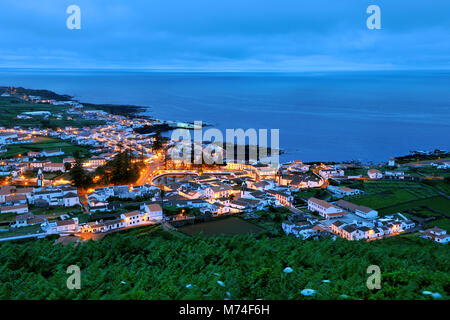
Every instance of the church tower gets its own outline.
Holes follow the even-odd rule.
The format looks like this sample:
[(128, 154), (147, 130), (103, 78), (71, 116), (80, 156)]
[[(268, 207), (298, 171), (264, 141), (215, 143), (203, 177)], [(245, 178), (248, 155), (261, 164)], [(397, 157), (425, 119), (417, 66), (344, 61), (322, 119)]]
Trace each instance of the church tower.
[(43, 169), (39, 169), (37, 176), (37, 184), (39, 187), (43, 187), (44, 185), (44, 176), (42, 170)]

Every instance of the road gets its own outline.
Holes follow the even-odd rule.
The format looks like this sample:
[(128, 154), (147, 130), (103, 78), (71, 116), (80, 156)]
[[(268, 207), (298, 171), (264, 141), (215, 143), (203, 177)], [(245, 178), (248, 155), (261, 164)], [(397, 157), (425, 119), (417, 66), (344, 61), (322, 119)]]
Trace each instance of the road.
[(164, 169), (164, 161), (160, 160), (156, 160), (154, 161), (149, 163), (144, 170), (144, 171), (139, 178), (136, 183), (136, 185), (143, 185), (151, 182), (148, 180), (150, 179), (154, 172), (161, 169)]

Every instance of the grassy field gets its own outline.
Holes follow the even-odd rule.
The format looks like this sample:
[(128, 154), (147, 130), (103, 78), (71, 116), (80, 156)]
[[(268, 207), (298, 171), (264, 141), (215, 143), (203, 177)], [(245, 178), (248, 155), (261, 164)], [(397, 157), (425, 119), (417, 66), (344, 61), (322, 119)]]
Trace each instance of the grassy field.
[(49, 217), (59, 216), (63, 214), (74, 213), (81, 213), (82, 211), (80, 207), (55, 207), (57, 208), (47, 209), (39, 208), (33, 209), (31, 210), (33, 214), (38, 215), (45, 215)]
[(5, 238), (9, 237), (20, 236), (30, 234), (38, 233), (42, 232), (40, 225), (31, 225), (33, 226), (28, 226), (19, 228), (4, 232), (0, 232), (0, 238)]
[(439, 195), (437, 191), (432, 187), (419, 182), (399, 181), (367, 181), (362, 184), (362, 188), (365, 194), (357, 196), (347, 197), (350, 200), (355, 203), (368, 206), (375, 209), (379, 209), (401, 203), (416, 200), (427, 198)]
[(421, 217), (442, 216), (450, 215), (450, 201), (439, 193), (449, 194), (450, 189), (449, 184), (444, 181), (436, 181), (430, 184), (418, 182), (389, 180), (381, 180), (377, 181), (367, 181), (358, 186), (365, 191), (365, 194), (346, 198), (348, 200), (357, 204), (364, 205), (374, 209), (378, 210), (381, 216), (398, 212), (402, 212)]
[(191, 235), (197, 234), (202, 232), (206, 236), (214, 236), (222, 234), (229, 235), (235, 235), (253, 233), (258, 233), (263, 231), (263, 229), (253, 224), (236, 217), (232, 217), (214, 221), (195, 224), (191, 225), (187, 225), (179, 228), (179, 230), (186, 234)]
[(436, 216), (446, 216), (450, 217), (450, 200), (442, 196), (437, 196), (429, 198), (417, 200), (413, 201), (390, 206), (380, 210), (380, 214), (384, 215), (393, 213), (398, 212), (406, 212), (423, 217)]
[[(17, 98), (11, 97), (0, 97), (0, 126), (7, 127), (9, 128), (15, 126), (45, 128), (49, 127), (56, 128), (62, 128), (67, 126), (80, 127), (88, 126), (90, 127), (104, 124), (104, 121), (87, 120), (81, 119), (66, 120), (69, 114), (66, 113), (68, 106), (58, 106), (46, 104), (40, 104), (27, 102)], [(48, 111), (54, 114), (60, 114), (63, 118), (60, 120), (50, 118), (50, 120), (44, 120), (43, 116), (34, 116), (30, 119), (17, 119), (17, 115), (18, 115), (24, 112), (29, 112), (32, 111)]]
[(430, 222), (429, 227), (438, 227), (445, 230), (449, 231), (450, 229), (450, 218), (443, 218), (441, 219), (440, 219)]
[(13, 212), (8, 212), (10, 213), (6, 213), (0, 214), (0, 223), (9, 222), (14, 220), (17, 215), (17, 214)]
[(449, 177), (450, 175), (450, 169), (438, 169), (434, 167), (428, 166), (426, 167), (421, 167), (415, 168), (413, 167), (408, 169), (407, 167), (401, 168), (406, 170), (404, 170), (404, 171), (413, 176), (421, 177), (430, 176), (436, 176)]
[(14, 157), (20, 154), (25, 156), (27, 152), (32, 151), (53, 150), (60, 149), (66, 154), (62, 157), (58, 157), (48, 158), (54, 162), (61, 162), (64, 157), (71, 155), (76, 151), (80, 151), (80, 156), (89, 156), (90, 154), (89, 149), (85, 147), (76, 146), (66, 141), (59, 139), (47, 137), (43, 137), (37, 142), (24, 144), (12, 145), (7, 147), (7, 152), (1, 154), (2, 158), (7, 158)]

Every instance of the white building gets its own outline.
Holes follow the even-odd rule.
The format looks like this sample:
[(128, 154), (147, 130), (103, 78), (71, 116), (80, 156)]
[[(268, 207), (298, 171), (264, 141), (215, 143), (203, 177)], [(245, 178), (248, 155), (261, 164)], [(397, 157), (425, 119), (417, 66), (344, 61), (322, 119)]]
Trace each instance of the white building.
[(329, 185), (327, 188), (329, 191), (339, 196), (349, 196), (358, 194), (362, 193), (362, 191), (358, 189), (353, 189), (348, 187), (342, 186), (335, 186)]
[(339, 207), (351, 213), (353, 213), (363, 218), (369, 219), (373, 219), (377, 217), (379, 212), (375, 210), (368, 207), (363, 206), (352, 203), (341, 199), (342, 200), (338, 200), (335, 204)]
[(370, 179), (380, 179), (384, 176), (383, 175), (379, 170), (375, 169), (369, 169), (371, 170), (367, 170), (369, 171), (367, 172)]
[(391, 157), (390, 158), (388, 162), (388, 166), (392, 166), (391, 167), (395, 166), (395, 158)]
[(344, 176), (344, 170), (340, 169), (334, 169), (330, 170), (321, 170), (319, 171), (319, 175), (327, 179), (335, 177), (340, 177)]
[(313, 212), (317, 212), (323, 217), (327, 219), (330, 219), (339, 217), (347, 214), (347, 213), (337, 206), (326, 201), (322, 200), (313, 197), (308, 199), (308, 210), (312, 211)]
[(152, 204), (144, 204), (141, 206), (141, 210), (146, 213), (147, 219), (147, 220), (158, 221), (162, 221), (163, 217), (163, 212), (162, 207), (158, 204), (154, 203)]
[(21, 205), (13, 206), (9, 206), (1, 207), (1, 213), (12, 213), (21, 214), (28, 213), (28, 205), (26, 204), (19, 204)]
[(424, 231), (424, 236), (429, 239), (431, 239), (438, 243), (448, 243), (450, 240), (450, 235), (447, 234), (446, 230), (441, 229), (436, 227), (434, 227)]
[(66, 194), (63, 197), (64, 206), (67, 207), (72, 207), (76, 205), (80, 205), (79, 198), (79, 197), (77, 194), (70, 192)]
[(55, 228), (57, 233), (65, 233), (76, 232), (78, 228), (78, 219), (76, 218), (72, 218), (74, 219), (63, 220), (57, 221), (56, 224)]

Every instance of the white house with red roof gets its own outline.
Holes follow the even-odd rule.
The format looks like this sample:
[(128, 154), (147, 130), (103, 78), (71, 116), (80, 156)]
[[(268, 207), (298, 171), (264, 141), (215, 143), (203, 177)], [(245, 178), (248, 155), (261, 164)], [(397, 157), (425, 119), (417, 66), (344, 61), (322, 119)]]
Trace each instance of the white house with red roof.
[(333, 204), (323, 200), (321, 200), (313, 197), (308, 199), (308, 210), (312, 211), (313, 212), (317, 212), (323, 217), (327, 219), (331, 219), (340, 217), (346, 215), (347, 213), (339, 207)]
[(379, 170), (375, 169), (369, 169), (367, 173), (370, 179), (380, 179), (384, 176), (383, 175)]
[(438, 243), (448, 243), (450, 240), (450, 235), (448, 234), (447, 234), (446, 230), (441, 229), (437, 227), (433, 227), (424, 231), (424, 237), (430, 239), (431, 239)]

